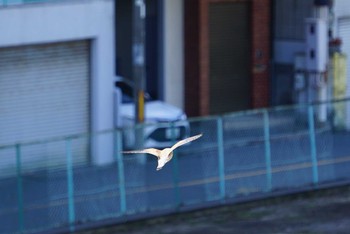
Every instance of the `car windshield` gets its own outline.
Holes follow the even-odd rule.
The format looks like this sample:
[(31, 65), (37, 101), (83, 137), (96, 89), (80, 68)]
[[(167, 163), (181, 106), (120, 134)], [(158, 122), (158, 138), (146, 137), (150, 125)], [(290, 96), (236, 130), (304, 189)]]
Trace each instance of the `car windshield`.
[[(126, 83), (127, 82), (120, 81), (116, 81), (115, 83), (115, 87), (119, 88), (121, 90), (122, 94), (122, 103), (133, 103), (134, 101), (133, 94), (133, 90), (132, 86)], [(149, 94), (145, 92), (145, 93), (144, 97), (146, 102), (151, 100), (151, 99)]]

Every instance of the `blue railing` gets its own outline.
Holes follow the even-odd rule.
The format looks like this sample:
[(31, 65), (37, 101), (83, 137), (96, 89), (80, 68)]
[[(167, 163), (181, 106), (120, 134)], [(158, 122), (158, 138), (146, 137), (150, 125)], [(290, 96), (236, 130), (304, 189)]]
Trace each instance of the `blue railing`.
[(8, 6), (22, 4), (35, 3), (44, 2), (48, 2), (61, 1), (59, 0), (0, 0), (0, 7), (3, 6)]
[[(126, 220), (203, 207), (210, 205), (236, 202), (303, 190), (349, 181), (350, 159), (350, 151), (347, 110), (350, 105), (348, 100), (312, 105), (300, 105), (267, 109), (262, 109), (217, 116), (191, 119), (187, 122), (191, 135), (203, 133), (203, 137), (176, 150), (174, 157), (162, 170), (156, 171), (156, 160), (153, 156), (139, 155), (123, 155), (121, 151), (125, 135), (135, 134), (135, 128), (121, 129), (91, 134), (79, 135), (42, 141), (5, 146), (0, 147), (0, 233), (26, 233), (47, 232), (51, 230), (74, 231), (89, 223), (98, 225), (100, 221), (122, 222)], [(97, 165), (86, 153), (86, 147), (98, 137), (114, 140), (114, 155), (103, 155), (111, 158), (111, 162), (103, 165)], [(176, 127), (174, 123), (160, 123), (156, 127)]]

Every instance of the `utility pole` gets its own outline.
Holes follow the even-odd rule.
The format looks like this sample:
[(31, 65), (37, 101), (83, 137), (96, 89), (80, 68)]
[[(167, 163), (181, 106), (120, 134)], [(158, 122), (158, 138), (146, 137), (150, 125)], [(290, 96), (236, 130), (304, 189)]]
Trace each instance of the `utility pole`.
[[(136, 126), (135, 131), (135, 147), (140, 149), (143, 148), (144, 136), (143, 128), (142, 124), (144, 121), (145, 112), (144, 103), (144, 95), (146, 74), (145, 69), (145, 30), (146, 6), (144, 0), (133, 0), (133, 23), (132, 21), (133, 29), (133, 39), (132, 48), (133, 68), (134, 90), (135, 114), (135, 122)], [(138, 161), (141, 163), (145, 163), (145, 157), (140, 157)]]

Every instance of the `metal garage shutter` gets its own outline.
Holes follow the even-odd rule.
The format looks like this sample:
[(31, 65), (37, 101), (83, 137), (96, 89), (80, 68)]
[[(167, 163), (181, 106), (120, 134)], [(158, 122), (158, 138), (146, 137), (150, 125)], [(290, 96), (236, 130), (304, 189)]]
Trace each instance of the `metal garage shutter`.
[[(339, 36), (342, 40), (342, 49), (343, 53), (345, 53), (347, 57), (347, 66), (346, 64), (347, 70), (347, 78), (346, 85), (347, 83), (346, 93), (346, 97), (350, 97), (350, 18), (344, 18), (339, 20)], [(346, 124), (349, 129), (350, 127), (350, 106), (348, 105), (347, 104), (346, 111)]]
[[(72, 42), (27, 46), (0, 48), (0, 145), (4, 145), (17, 143), (87, 132), (89, 129), (89, 41), (80, 41), (78, 42)], [(76, 155), (75, 161), (80, 161), (87, 156), (87, 142), (83, 147), (80, 143), (79, 155)]]
[(248, 3), (242, 2), (232, 2), (216, 3), (209, 4), (209, 30), (210, 88), (210, 113), (215, 114), (246, 109), (250, 108), (251, 94), (250, 88), (251, 84), (249, 71), (250, 47), (250, 41), (248, 9)]

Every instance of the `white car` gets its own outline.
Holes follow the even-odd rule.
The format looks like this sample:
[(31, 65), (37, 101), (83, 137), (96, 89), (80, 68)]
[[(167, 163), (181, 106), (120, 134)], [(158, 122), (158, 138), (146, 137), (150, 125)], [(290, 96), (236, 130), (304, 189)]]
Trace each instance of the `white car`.
[[(144, 120), (143, 137), (144, 135), (142, 147), (153, 147), (160, 148), (172, 146), (178, 140), (188, 137), (190, 132), (186, 114), (179, 108), (158, 100), (152, 100), (147, 96), (145, 99), (145, 104), (144, 109), (145, 113)], [(119, 78), (115, 83), (114, 103), (115, 113), (115, 127), (123, 129), (123, 147), (127, 149), (137, 148), (135, 135), (135, 104), (132, 96), (132, 88), (130, 84)]]

